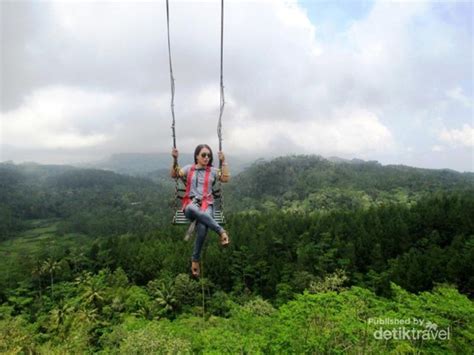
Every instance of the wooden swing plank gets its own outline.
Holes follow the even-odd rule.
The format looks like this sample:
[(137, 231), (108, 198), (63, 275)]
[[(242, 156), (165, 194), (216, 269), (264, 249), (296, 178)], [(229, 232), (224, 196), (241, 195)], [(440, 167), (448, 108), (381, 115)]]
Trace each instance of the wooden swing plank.
[[(189, 224), (190, 220), (185, 216), (182, 210), (177, 210), (173, 218), (173, 224), (179, 225), (184, 224)], [(213, 217), (216, 222), (221, 225), (225, 225), (225, 218), (221, 210), (216, 209), (215, 211), (214, 209)]]

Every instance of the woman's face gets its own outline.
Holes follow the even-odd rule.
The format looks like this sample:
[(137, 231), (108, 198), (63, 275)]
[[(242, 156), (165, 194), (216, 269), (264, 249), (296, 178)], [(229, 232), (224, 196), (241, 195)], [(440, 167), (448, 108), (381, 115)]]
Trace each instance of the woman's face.
[(197, 157), (197, 161), (199, 165), (203, 166), (207, 166), (209, 164), (210, 158), (210, 153), (209, 149), (205, 148), (202, 148)]

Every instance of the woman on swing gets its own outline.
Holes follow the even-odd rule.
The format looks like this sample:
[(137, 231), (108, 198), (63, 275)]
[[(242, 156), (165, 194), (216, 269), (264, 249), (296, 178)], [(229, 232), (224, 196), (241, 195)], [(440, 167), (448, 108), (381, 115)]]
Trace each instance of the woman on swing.
[(226, 232), (213, 218), (213, 202), (212, 188), (217, 179), (224, 183), (228, 182), (230, 178), (229, 169), (222, 151), (218, 153), (219, 160), (222, 162), (222, 170), (216, 168), (212, 166), (213, 160), (213, 154), (211, 148), (205, 144), (201, 144), (196, 147), (194, 154), (194, 164), (186, 165), (181, 169), (177, 163), (179, 154), (177, 149), (173, 147), (172, 156), (175, 160), (171, 170), (171, 177), (175, 178), (179, 177), (186, 181), (186, 191), (183, 201), (183, 212), (188, 219), (196, 223), (197, 236), (195, 240), (193, 253), (191, 270), (194, 277), (198, 277), (200, 273), (200, 254), (209, 228), (220, 236), (220, 244), (224, 247), (228, 246), (230, 242), (229, 237)]

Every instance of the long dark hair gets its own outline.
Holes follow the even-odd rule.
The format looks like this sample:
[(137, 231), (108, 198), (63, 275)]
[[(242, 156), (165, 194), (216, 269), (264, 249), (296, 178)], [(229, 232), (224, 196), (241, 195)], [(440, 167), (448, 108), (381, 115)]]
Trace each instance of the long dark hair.
[(197, 157), (200, 153), (203, 148), (207, 148), (209, 151), (211, 156), (210, 157), (208, 164), (208, 166), (212, 166), (213, 160), (213, 153), (211, 148), (206, 144), (200, 144), (195, 148), (194, 157), (194, 161), (196, 165), (197, 163)]

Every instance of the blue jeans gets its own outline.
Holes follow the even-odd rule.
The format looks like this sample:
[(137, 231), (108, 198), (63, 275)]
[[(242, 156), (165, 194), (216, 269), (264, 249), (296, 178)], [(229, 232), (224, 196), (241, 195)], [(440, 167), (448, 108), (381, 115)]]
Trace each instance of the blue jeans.
[(224, 230), (213, 218), (213, 208), (214, 208), (212, 204), (207, 207), (206, 211), (201, 211), (200, 206), (194, 203), (192, 203), (185, 207), (184, 213), (187, 218), (192, 221), (195, 220), (197, 221), (196, 225), (196, 229), (197, 235), (195, 241), (193, 253), (192, 258), (193, 261), (199, 261), (201, 252), (206, 236), (207, 236), (208, 228), (220, 235)]

